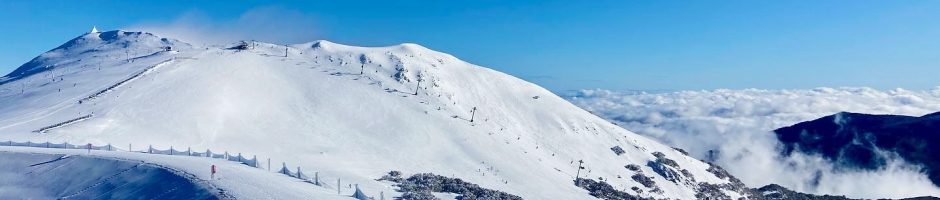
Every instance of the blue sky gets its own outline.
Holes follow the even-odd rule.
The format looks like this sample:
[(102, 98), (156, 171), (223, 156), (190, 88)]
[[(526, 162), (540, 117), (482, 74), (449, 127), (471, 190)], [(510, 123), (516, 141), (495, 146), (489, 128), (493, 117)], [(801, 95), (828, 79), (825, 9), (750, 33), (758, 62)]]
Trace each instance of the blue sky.
[(642, 1), (492, 1), (488, 0), (468, 1), (306, 1), (52, 1), (40, 0), (28, 1), (0, 0), (0, 45), (0, 74), (5, 74), (43, 52), (55, 47), (95, 26), (103, 30), (122, 29), (150, 31), (174, 36), (184, 34), (181, 38), (256, 39), (277, 43), (298, 43), (321, 39), (358, 46), (380, 46), (411, 42), (454, 55), (469, 62), (488, 67), (531, 81), (557, 92), (575, 89), (650, 90), (693, 90), (725, 88), (797, 89), (821, 87), (864, 86), (882, 89), (901, 87), (909, 89), (929, 89), (940, 84), (940, 1)]

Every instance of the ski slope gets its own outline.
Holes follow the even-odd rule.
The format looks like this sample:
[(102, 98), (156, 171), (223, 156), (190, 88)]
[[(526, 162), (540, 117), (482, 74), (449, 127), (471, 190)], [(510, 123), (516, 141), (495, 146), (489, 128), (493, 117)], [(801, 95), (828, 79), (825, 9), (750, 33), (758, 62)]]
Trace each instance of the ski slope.
[[(36, 58), (0, 80), (0, 140), (68, 142), (72, 143), (153, 144), (154, 148), (189, 147), (196, 149), (225, 149), (235, 152), (254, 152), (262, 161), (270, 157), (275, 164), (286, 162), (289, 168), (300, 167), (309, 172), (319, 172), (325, 183), (341, 178), (343, 183), (357, 183), (368, 196), (376, 196), (383, 190), (387, 196), (394, 195), (392, 183), (374, 181), (391, 170), (399, 170), (406, 174), (429, 173), (451, 176), (528, 199), (592, 199), (588, 192), (573, 185), (575, 174), (592, 179), (602, 178), (619, 190), (643, 197), (694, 199), (700, 183), (725, 184), (730, 182), (706, 171), (709, 165), (656, 142), (616, 126), (575, 106), (541, 87), (506, 74), (459, 60), (453, 56), (413, 44), (404, 44), (386, 47), (356, 47), (321, 41), (284, 46), (264, 43), (251, 43), (253, 49), (241, 51), (217, 47), (197, 47), (184, 42), (139, 32), (109, 31), (83, 35)], [(671, 170), (687, 170), (695, 181), (674, 183), (657, 174), (649, 164), (657, 159), (652, 152), (661, 152), (679, 165)], [(655, 192), (630, 178), (635, 172), (625, 169), (628, 164), (639, 164), (644, 175), (652, 177), (661, 192)], [(88, 115), (92, 117), (44, 131), (37, 130)], [(726, 195), (736, 199), (741, 193), (723, 189)], [(625, 152), (619, 156), (610, 149), (620, 146)], [(583, 160), (585, 169), (578, 171), (578, 160)], [(171, 46), (175, 51), (159, 51), (163, 46)], [(631, 187), (642, 188), (642, 193), (634, 192)]]
[[(29, 147), (16, 147), (0, 146), (0, 177), (0, 199), (247, 199), (354, 199), (349, 196), (353, 191), (338, 195), (335, 190), (318, 187), (284, 175), (257, 169), (240, 163), (202, 157), (178, 156), (109, 151), (93, 151), (89, 154), (85, 149), (56, 149)], [(209, 170), (212, 165), (217, 165), (218, 173), (215, 179), (211, 179)]]

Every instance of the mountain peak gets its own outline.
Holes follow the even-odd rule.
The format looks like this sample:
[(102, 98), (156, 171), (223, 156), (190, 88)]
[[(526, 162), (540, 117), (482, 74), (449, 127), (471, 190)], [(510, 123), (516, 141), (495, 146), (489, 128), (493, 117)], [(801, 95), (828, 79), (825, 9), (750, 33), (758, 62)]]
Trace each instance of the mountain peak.
[(138, 32), (119, 30), (114, 30), (102, 32), (97, 32), (96, 26), (91, 33), (85, 34), (74, 38), (61, 45), (42, 54), (22, 65), (7, 75), (0, 78), (0, 84), (18, 80), (36, 74), (42, 73), (54, 69), (58, 66), (94, 58), (101, 60), (105, 58), (112, 59), (120, 59), (129, 60), (132, 56), (136, 57), (143, 54), (152, 54), (160, 52), (163, 47), (169, 46), (175, 49), (191, 49), (193, 46), (191, 44), (174, 39), (160, 37), (151, 33), (145, 32)]
[(398, 45), (395, 46), (401, 49), (403, 49), (411, 51), (417, 51), (430, 50), (430, 49), (415, 43), (402, 43)]

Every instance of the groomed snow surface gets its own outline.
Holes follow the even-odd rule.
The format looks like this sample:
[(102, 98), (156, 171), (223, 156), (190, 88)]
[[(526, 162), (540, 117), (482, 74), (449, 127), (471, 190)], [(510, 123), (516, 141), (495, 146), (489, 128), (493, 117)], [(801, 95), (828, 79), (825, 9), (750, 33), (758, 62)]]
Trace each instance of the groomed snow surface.
[[(578, 170), (578, 159), (585, 162), (579, 176), (593, 179), (602, 178), (617, 189), (642, 197), (695, 199), (697, 185), (669, 182), (646, 164), (655, 159), (652, 152), (661, 152), (691, 174), (697, 182), (721, 184), (730, 182), (706, 171), (708, 165), (671, 148), (612, 124), (577, 107), (543, 88), (509, 75), (462, 61), (452, 56), (412, 44), (383, 47), (354, 47), (322, 41), (286, 46), (251, 42), (252, 49), (242, 51), (213, 47), (196, 47), (180, 41), (137, 32), (109, 31), (84, 35), (42, 55), (0, 80), (0, 106), (0, 118), (0, 140), (151, 145), (158, 149), (167, 149), (171, 146), (198, 149), (222, 149), (256, 155), (265, 163), (269, 157), (275, 167), (285, 161), (290, 169), (301, 167), (308, 175), (317, 171), (324, 182), (357, 183), (368, 196), (376, 196), (383, 190), (387, 197), (397, 196), (391, 183), (374, 181), (390, 171), (397, 170), (405, 174), (430, 173), (453, 177), (529, 199), (594, 199), (586, 191), (575, 186), (573, 181)], [(628, 164), (638, 164), (645, 176), (652, 177), (661, 192), (656, 193), (629, 178), (636, 172), (625, 169)], [(37, 133), (40, 128), (72, 120), (90, 114), (94, 117)], [(619, 156), (610, 149), (620, 146), (625, 152)], [(174, 51), (159, 51), (163, 46), (172, 46)], [(634, 192), (631, 187), (643, 188), (643, 193)], [(731, 198), (741, 195), (726, 191)], [(271, 187), (284, 184), (271, 182)]]
[[(241, 163), (212, 158), (172, 155), (149, 154), (137, 152), (111, 151), (75, 149), (0, 146), (0, 187), (0, 199), (230, 199), (234, 198), (241, 199), (351, 199), (352, 189), (340, 195), (334, 190), (316, 186), (288, 176), (248, 166)], [(217, 166), (216, 179), (211, 179), (211, 165)]]

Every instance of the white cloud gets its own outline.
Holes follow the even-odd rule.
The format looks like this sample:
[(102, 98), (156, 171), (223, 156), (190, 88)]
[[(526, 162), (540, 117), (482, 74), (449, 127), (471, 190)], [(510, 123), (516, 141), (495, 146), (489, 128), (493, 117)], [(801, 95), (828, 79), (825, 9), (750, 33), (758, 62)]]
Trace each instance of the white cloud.
[(895, 198), (928, 195), (939, 196), (940, 192), (917, 167), (895, 160), (886, 168), (875, 171), (851, 171), (835, 168), (828, 162), (819, 157), (798, 154), (787, 158), (779, 158), (777, 148), (779, 144), (771, 131), (777, 128), (815, 119), (843, 111), (874, 114), (895, 114), (917, 116), (940, 111), (940, 86), (928, 91), (912, 91), (901, 89), (880, 91), (869, 88), (820, 88), (809, 90), (763, 90), (753, 89), (739, 90), (685, 91), (653, 94), (633, 91), (621, 92), (602, 90), (585, 90), (566, 96), (573, 103), (600, 116), (613, 121), (629, 130), (651, 137), (667, 144), (688, 150), (694, 157), (705, 158), (708, 150), (719, 150), (720, 156), (716, 162), (750, 186), (756, 188), (773, 182), (798, 191), (820, 194), (836, 194), (859, 198)]
[(124, 28), (125, 30), (150, 32), (164, 37), (177, 39), (197, 45), (229, 44), (243, 40), (252, 40), (280, 44), (290, 44), (307, 42), (316, 40), (321, 33), (313, 14), (298, 11), (281, 7), (270, 6), (254, 8), (243, 13), (236, 19), (213, 19), (197, 10), (192, 10), (181, 15), (176, 19), (170, 22), (147, 22), (134, 25)]

